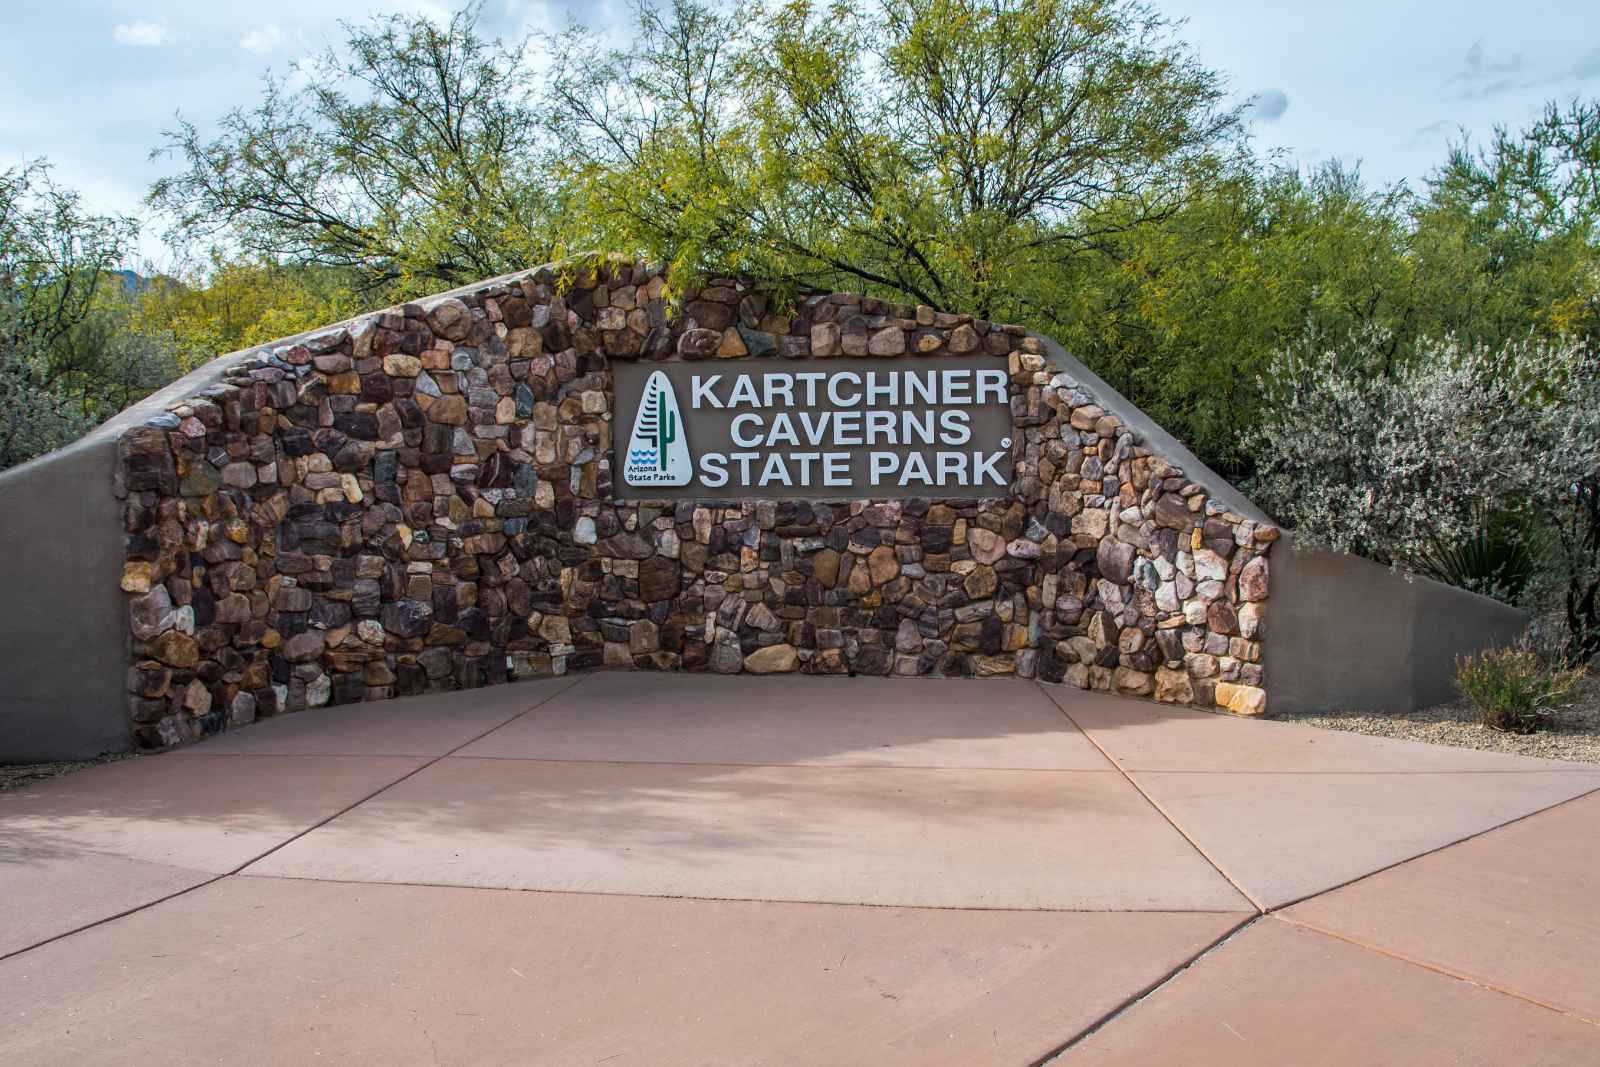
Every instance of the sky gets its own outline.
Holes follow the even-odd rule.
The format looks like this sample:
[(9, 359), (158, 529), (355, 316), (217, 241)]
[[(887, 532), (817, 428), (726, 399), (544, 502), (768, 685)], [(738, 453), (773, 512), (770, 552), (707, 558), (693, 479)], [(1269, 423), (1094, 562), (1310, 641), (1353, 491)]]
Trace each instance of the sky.
[[(1483, 138), (1498, 124), (1516, 128), (1535, 118), (1545, 100), (1600, 96), (1600, 24), (1591, 1), (1554, 2), (1354, 0), (1318, 5), (1248, 0), (1153, 0), (1160, 13), (1185, 22), (1179, 32), (1202, 62), (1225, 75), (1231, 101), (1251, 103), (1251, 130), (1257, 147), (1305, 167), (1332, 159), (1358, 166), (1372, 184), (1420, 183), (1463, 130)], [(342, 40), (341, 21), (362, 21), (377, 12), (409, 11), (447, 19), (451, 0), (282, 0), (260, 5), (198, 0), (132, 0), (125, 2), (7, 0), (0, 12), (0, 170), (43, 156), (52, 163), (57, 181), (80, 191), (91, 208), (146, 218), (141, 254), (159, 269), (174, 262), (141, 202), (151, 182), (178, 167), (171, 158), (149, 158), (178, 113), (207, 131), (228, 108), (254, 103), (269, 70), (288, 76), (294, 63)], [(627, 0), (487, 0), (482, 21), (488, 33), (513, 38), (559, 32), (575, 17), (612, 34), (623, 34), (629, 19)]]

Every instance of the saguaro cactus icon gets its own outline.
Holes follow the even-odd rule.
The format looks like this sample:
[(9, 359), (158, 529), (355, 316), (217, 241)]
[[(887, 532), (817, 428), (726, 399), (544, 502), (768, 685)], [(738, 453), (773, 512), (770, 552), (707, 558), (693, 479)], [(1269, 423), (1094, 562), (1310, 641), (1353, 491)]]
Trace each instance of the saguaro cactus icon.
[(665, 413), (665, 417), (659, 421), (656, 433), (657, 465), (657, 470), (665, 470), (667, 463), (667, 447), (677, 440), (677, 424), (676, 413), (670, 410)]

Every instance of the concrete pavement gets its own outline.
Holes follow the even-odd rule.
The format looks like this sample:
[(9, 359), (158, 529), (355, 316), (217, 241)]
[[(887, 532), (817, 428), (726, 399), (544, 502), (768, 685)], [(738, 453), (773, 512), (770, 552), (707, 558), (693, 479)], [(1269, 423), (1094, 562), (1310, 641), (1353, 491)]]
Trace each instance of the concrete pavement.
[(1026, 682), (734, 677), (608, 673), (287, 715), (170, 755), (109, 764), (0, 798), (0, 1060), (19, 1063), (306, 1062), (616, 1064), (1033, 1064), (1052, 1059), (1141, 1063), (1595, 1062), (1600, 1043), (1600, 925), (1593, 920), (1600, 859), (1587, 847), (1600, 814), (1599, 769), (1226, 718)]

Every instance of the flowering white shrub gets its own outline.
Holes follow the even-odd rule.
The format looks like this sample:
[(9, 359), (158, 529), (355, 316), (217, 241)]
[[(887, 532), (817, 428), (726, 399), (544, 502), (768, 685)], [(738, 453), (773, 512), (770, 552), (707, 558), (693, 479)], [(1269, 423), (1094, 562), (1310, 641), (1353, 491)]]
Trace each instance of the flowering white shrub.
[(1464, 346), (1453, 339), (1420, 342), (1412, 353), (1396, 354), (1383, 333), (1368, 333), (1336, 348), (1323, 348), (1315, 336), (1278, 355), (1262, 383), (1268, 411), (1252, 447), (1261, 462), (1252, 486), (1256, 499), (1308, 545), (1362, 555), (1408, 569), (1426, 570), (1442, 547), (1461, 543), (1481, 526), (1485, 516), (1513, 514), (1547, 530), (1570, 518), (1575, 485), (1600, 468), (1600, 370), (1593, 355), (1576, 346), (1521, 342), (1493, 350)]

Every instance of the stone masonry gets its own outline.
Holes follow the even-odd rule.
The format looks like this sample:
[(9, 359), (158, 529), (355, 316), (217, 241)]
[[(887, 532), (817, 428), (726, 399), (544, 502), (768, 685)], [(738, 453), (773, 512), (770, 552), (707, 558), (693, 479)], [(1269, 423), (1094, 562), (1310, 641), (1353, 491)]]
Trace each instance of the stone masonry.
[[(1273, 530), (1228, 512), (1047, 359), (1042, 341), (1021, 328), (846, 294), (802, 293), (788, 310), (758, 284), (714, 278), (671, 311), (660, 272), (614, 258), (589, 268), (540, 268), (459, 294), (378, 312), (293, 342), (266, 346), (229, 368), (223, 381), (122, 435), (120, 449), (130, 630), (129, 708), (141, 746), (173, 746), (270, 714), (596, 668), (965, 676), (1013, 675), (1256, 715), (1266, 707), (1260, 656)], [(1008, 497), (988, 500), (616, 502), (612, 497), (612, 360), (693, 360), (850, 355), (912, 360), (935, 353), (1008, 363), (1016, 470)]]

